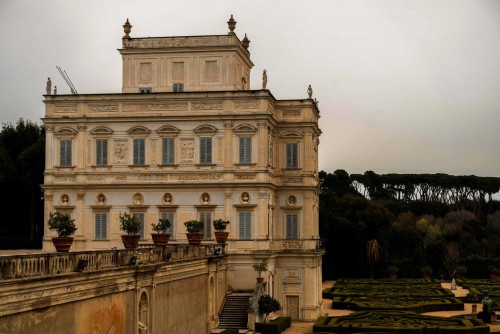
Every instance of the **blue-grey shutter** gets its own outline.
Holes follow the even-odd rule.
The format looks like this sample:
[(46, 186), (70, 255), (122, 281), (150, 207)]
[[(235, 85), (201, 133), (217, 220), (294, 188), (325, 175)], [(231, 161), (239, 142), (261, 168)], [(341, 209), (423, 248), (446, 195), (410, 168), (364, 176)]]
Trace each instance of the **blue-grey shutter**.
[(171, 235), (171, 239), (175, 239), (174, 236), (174, 214), (171, 212), (165, 212), (163, 213), (162, 214), (162, 219), (168, 219), (168, 220), (170, 223), (170, 227), (168, 228), (166, 233)]
[(290, 143), (286, 144), (286, 167), (289, 168), (297, 168), (298, 166), (298, 144), (296, 143)]
[(143, 139), (134, 139), (133, 146), (133, 151), (134, 159), (133, 164), (136, 165), (144, 165), (145, 163), (145, 140)]
[(61, 140), (60, 143), (60, 166), (71, 166), (71, 147), (72, 141), (70, 140)]
[(106, 139), (100, 139), (96, 141), (96, 165), (101, 166), (106, 166), (108, 163), (108, 140)]
[(211, 164), (212, 162), (212, 138), (208, 137), (202, 137), (204, 138), (200, 138), (200, 164)]
[(252, 147), (252, 138), (250, 137), (240, 137), (239, 144), (239, 153), (240, 151), (239, 157), (240, 163), (251, 163)]
[(202, 212), (200, 215), (200, 222), (201, 220), (204, 224), (204, 239), (212, 239), (211, 229), (212, 223), (211, 216), (211, 212)]
[(296, 214), (287, 214), (286, 217), (286, 238), (289, 239), (297, 239), (298, 237), (298, 215)]
[(135, 213), (137, 214), (133, 214), (133, 216), (138, 218), (140, 221), (140, 228), (139, 233), (141, 237), (141, 239), (144, 239), (145, 237), (144, 219), (144, 213)]
[(174, 163), (174, 138), (163, 138), (162, 141), (162, 164), (167, 165), (173, 165)]
[(105, 213), (96, 213), (95, 216), (95, 239), (102, 240), (106, 239), (107, 237), (107, 214)]
[(240, 212), (239, 215), (239, 238), (242, 240), (247, 240), (251, 239), (251, 212)]

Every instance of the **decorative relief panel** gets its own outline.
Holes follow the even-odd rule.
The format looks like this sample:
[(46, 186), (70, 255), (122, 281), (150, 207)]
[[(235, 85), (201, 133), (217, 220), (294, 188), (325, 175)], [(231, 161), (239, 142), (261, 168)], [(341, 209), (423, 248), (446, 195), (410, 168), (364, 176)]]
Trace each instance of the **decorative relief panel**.
[(257, 109), (258, 103), (258, 101), (236, 101), (235, 104), (235, 109)]
[(222, 161), (223, 159), (223, 139), (222, 137), (218, 137), (217, 140), (217, 159), (218, 161)]
[(168, 103), (166, 104), (126, 104), (122, 105), (122, 112), (137, 112), (158, 111), (177, 111), (181, 110), (184, 111), (188, 110), (188, 103)]
[(91, 163), (91, 146), (92, 142), (93, 141), (89, 140), (87, 142), (87, 158), (86, 156), (87, 160), (87, 165), (90, 165)]
[(151, 155), (150, 159), (152, 164), (156, 164), (157, 162), (157, 149), (158, 143), (157, 139), (151, 139), (150, 142), (151, 151)]
[(282, 181), (284, 184), (288, 184), (292, 183), (297, 184), (302, 184), (303, 182), (303, 178), (301, 177), (294, 177), (292, 178), (283, 178)]
[(89, 111), (92, 112), (117, 112), (119, 111), (119, 107), (118, 104), (92, 104), (87, 106)]
[(284, 277), (285, 281), (288, 280), (300, 280), (300, 269), (298, 268), (284, 268)]
[(220, 173), (215, 173), (217, 174), (181, 174), (171, 175), (170, 178), (172, 180), (186, 181), (195, 180), (221, 180), (224, 174)]
[(65, 175), (59, 175), (54, 176), (54, 181), (57, 182), (65, 183), (70, 182), (76, 182), (76, 178), (75, 176)]
[(194, 140), (192, 139), (182, 139), (181, 142), (181, 148), (180, 155), (181, 161), (193, 161), (194, 159)]
[(77, 105), (75, 104), (70, 104), (66, 105), (55, 105), (54, 108), (55, 113), (73, 113), (77, 111)]
[(105, 183), (122, 182), (127, 180), (127, 176), (121, 176), (103, 175), (91, 175), (87, 176), (87, 182), (94, 182)]
[(191, 105), (191, 109), (194, 110), (223, 110), (223, 103), (221, 102), (209, 102), (205, 103), (201, 102), (202, 103), (192, 102)]
[(138, 173), (137, 178), (139, 181), (164, 181), (168, 180), (168, 175), (166, 174), (139, 174)]
[(286, 249), (301, 249), (301, 242), (299, 241), (283, 241), (283, 248)]
[[(301, 288), (300, 285), (295, 285), (286, 284), (285, 287), (285, 293), (299, 293), (301, 292)], [(290, 313), (290, 310), (289, 311)]]
[(301, 115), (301, 110), (282, 110), (282, 117), (300, 117)]
[(114, 143), (113, 156), (113, 163), (118, 164), (125, 164), (127, 161), (128, 141), (124, 140), (119, 140), (121, 141), (115, 141)]
[(235, 174), (235, 179), (240, 180), (255, 180), (256, 178), (256, 174)]

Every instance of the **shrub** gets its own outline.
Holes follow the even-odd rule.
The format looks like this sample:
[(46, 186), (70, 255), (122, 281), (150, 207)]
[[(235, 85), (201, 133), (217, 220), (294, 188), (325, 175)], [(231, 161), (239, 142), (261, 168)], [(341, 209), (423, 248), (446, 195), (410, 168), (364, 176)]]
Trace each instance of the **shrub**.
[(48, 225), (50, 230), (54, 230), (58, 233), (58, 237), (68, 237), (74, 234), (77, 229), (74, 223), (75, 219), (72, 219), (69, 214), (64, 214), (57, 212), (50, 212), (49, 215)]
[(184, 222), (184, 224), (186, 228), (189, 233), (197, 233), (202, 231), (204, 227), (204, 223), (200, 221), (196, 220), (192, 220)]
[(125, 232), (129, 235), (136, 234), (138, 234), (140, 230), (140, 226), (141, 222), (140, 222), (139, 218), (136, 217), (130, 214), (124, 213), (122, 216), (120, 213), (120, 229)]

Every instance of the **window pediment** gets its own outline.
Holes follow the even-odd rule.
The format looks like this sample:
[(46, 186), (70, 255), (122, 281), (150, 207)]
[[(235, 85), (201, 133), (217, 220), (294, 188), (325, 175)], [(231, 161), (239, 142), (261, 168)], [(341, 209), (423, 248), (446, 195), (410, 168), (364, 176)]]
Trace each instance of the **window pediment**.
[(156, 132), (161, 135), (176, 135), (181, 132), (180, 131), (179, 129), (173, 126), (169, 126), (167, 125), (158, 129)]
[(150, 130), (144, 127), (140, 126), (137, 126), (132, 128), (127, 131), (129, 135), (148, 135), (150, 132)]
[(55, 136), (59, 138), (62, 137), (67, 137), (65, 138), (71, 137), (72, 139), (75, 135), (76, 137), (77, 132), (76, 130), (72, 128), (66, 127), (67, 128), (62, 128), (58, 130), (55, 132)]
[(239, 125), (234, 128), (234, 132), (239, 133), (250, 133), (258, 131), (256, 130), (258, 129), (253, 126), (248, 124), (243, 124)]
[(196, 133), (207, 134), (212, 134), (217, 132), (218, 130), (214, 126), (206, 124), (202, 125), (201, 125), (194, 129), (195, 134)]
[(285, 132), (280, 135), (281, 138), (302, 138), (303, 136), (303, 134), (299, 132), (289, 131), (290, 132)]
[(95, 128), (90, 131), (92, 135), (97, 136), (110, 136), (113, 134), (113, 130), (110, 129), (110, 128), (102, 126), (100, 126)]

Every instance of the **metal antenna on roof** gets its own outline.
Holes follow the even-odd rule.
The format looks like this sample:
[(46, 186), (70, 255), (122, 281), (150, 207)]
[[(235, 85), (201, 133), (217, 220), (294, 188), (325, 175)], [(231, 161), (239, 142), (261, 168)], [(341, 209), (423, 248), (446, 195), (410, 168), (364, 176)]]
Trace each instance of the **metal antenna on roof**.
[(68, 85), (70, 89), (71, 93), (71, 94), (75, 95), (78, 94), (75, 87), (74, 86), (66, 72), (67, 71), (62, 70), (59, 66), (56, 66), (56, 67), (61, 75)]

